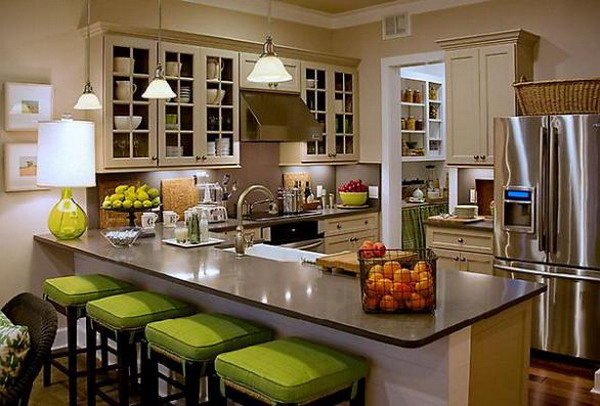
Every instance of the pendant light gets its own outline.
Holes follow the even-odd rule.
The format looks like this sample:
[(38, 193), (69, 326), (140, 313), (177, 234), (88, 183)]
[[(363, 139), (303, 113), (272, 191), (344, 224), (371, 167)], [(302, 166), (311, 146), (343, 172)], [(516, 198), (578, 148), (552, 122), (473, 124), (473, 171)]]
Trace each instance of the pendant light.
[(268, 0), (268, 33), (263, 47), (263, 51), (259, 59), (255, 65), (252, 71), (247, 78), (248, 81), (258, 83), (278, 83), (291, 81), (293, 78), (286, 69), (281, 61), (277, 56), (271, 33), (272, 0)]
[(158, 40), (157, 63), (153, 79), (142, 95), (143, 98), (154, 99), (169, 99), (177, 96), (175, 94), (166, 80), (164, 75), (164, 71), (161, 62), (162, 23), (162, 0), (158, 0), (159, 15), (158, 34)]
[(86, 31), (85, 54), (86, 82), (82, 93), (73, 109), (78, 110), (97, 110), (102, 109), (102, 106), (92, 87), (90, 80), (90, 0), (86, 0)]

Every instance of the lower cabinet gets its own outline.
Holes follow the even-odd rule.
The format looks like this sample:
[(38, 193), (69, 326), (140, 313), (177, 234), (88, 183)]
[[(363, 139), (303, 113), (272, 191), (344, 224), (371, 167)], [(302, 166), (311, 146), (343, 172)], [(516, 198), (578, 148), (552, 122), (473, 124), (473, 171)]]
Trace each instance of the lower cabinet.
[(438, 261), (437, 266), (438, 270), (458, 270), (484, 274), (493, 275), (493, 258), (492, 251), (493, 235), (492, 231), (473, 230), (439, 227), (431, 227), (427, 226), (427, 246), (433, 250), (438, 255)]
[(325, 220), (323, 225), (325, 234), (325, 254), (332, 254), (344, 251), (356, 251), (364, 241), (368, 240), (375, 241), (379, 239), (379, 213), (368, 213), (370, 214), (354, 215)]

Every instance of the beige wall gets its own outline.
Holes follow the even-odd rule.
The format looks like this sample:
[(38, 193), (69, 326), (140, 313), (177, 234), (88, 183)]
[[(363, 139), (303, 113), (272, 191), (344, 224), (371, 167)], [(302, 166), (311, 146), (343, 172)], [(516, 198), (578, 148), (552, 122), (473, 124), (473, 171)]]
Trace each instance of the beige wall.
[[(56, 119), (64, 112), (74, 113), (72, 108), (83, 86), (83, 40), (75, 30), (81, 19), (82, 0), (0, 0), (0, 83), (8, 81), (32, 83), (52, 83), (55, 91), (54, 110)], [(2, 169), (0, 189), (0, 305), (18, 292), (27, 290), (39, 293), (42, 281), (49, 276), (69, 272), (71, 267), (68, 257), (57, 256), (56, 252), (33, 248), (32, 234), (46, 231), (46, 215), (58, 198), (58, 191), (5, 193)], [(266, 27), (265, 18), (170, 0), (164, 2), (165, 28), (259, 41), (263, 40)], [(149, 0), (98, 0), (93, 2), (93, 20), (152, 27), (156, 24), (156, 2)], [(274, 21), (274, 31), (277, 43), (327, 52), (331, 45), (331, 31), (295, 24)], [(13, 142), (36, 142), (36, 133), (4, 132), (3, 117), (0, 117), (0, 143)], [(85, 204), (85, 192), (78, 190), (75, 198)], [(3, 90), (0, 90), (0, 111), (3, 111)], [(77, 119), (83, 116), (74, 114)]]
[(343, 55), (361, 58), (360, 73), (360, 125), (361, 145), (376, 144), (378, 148), (368, 148), (376, 153), (368, 155), (361, 154), (361, 161), (381, 161), (381, 97), (380, 66), (381, 58), (440, 50), (434, 40), (518, 28), (522, 28), (541, 36), (535, 63), (535, 79), (600, 77), (600, 0), (492, 0), (483, 3), (416, 15), (412, 19), (412, 37), (382, 41), (380, 22), (336, 31), (333, 38), (333, 51)]

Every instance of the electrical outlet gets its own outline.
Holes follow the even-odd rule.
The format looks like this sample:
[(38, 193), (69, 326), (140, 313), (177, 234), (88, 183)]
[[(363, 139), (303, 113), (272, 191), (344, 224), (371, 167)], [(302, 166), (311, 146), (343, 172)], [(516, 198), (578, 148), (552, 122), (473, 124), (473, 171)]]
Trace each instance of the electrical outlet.
[(368, 189), (368, 197), (371, 198), (378, 199), (379, 197), (379, 187), (377, 186), (369, 186)]
[(477, 193), (476, 189), (470, 189), (470, 203), (472, 203), (476, 204), (477, 202)]

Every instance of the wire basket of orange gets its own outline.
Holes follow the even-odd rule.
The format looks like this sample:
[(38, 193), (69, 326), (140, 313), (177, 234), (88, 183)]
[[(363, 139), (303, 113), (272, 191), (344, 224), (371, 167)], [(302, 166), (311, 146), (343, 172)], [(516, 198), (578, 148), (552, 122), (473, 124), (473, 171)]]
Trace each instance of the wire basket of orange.
[(382, 254), (375, 255), (369, 250), (359, 250), (360, 276), (362, 306), (364, 311), (368, 313), (426, 313), (434, 311), (436, 307), (436, 270), (437, 256), (431, 249), (424, 249), (411, 252), (392, 249), (388, 249)]

